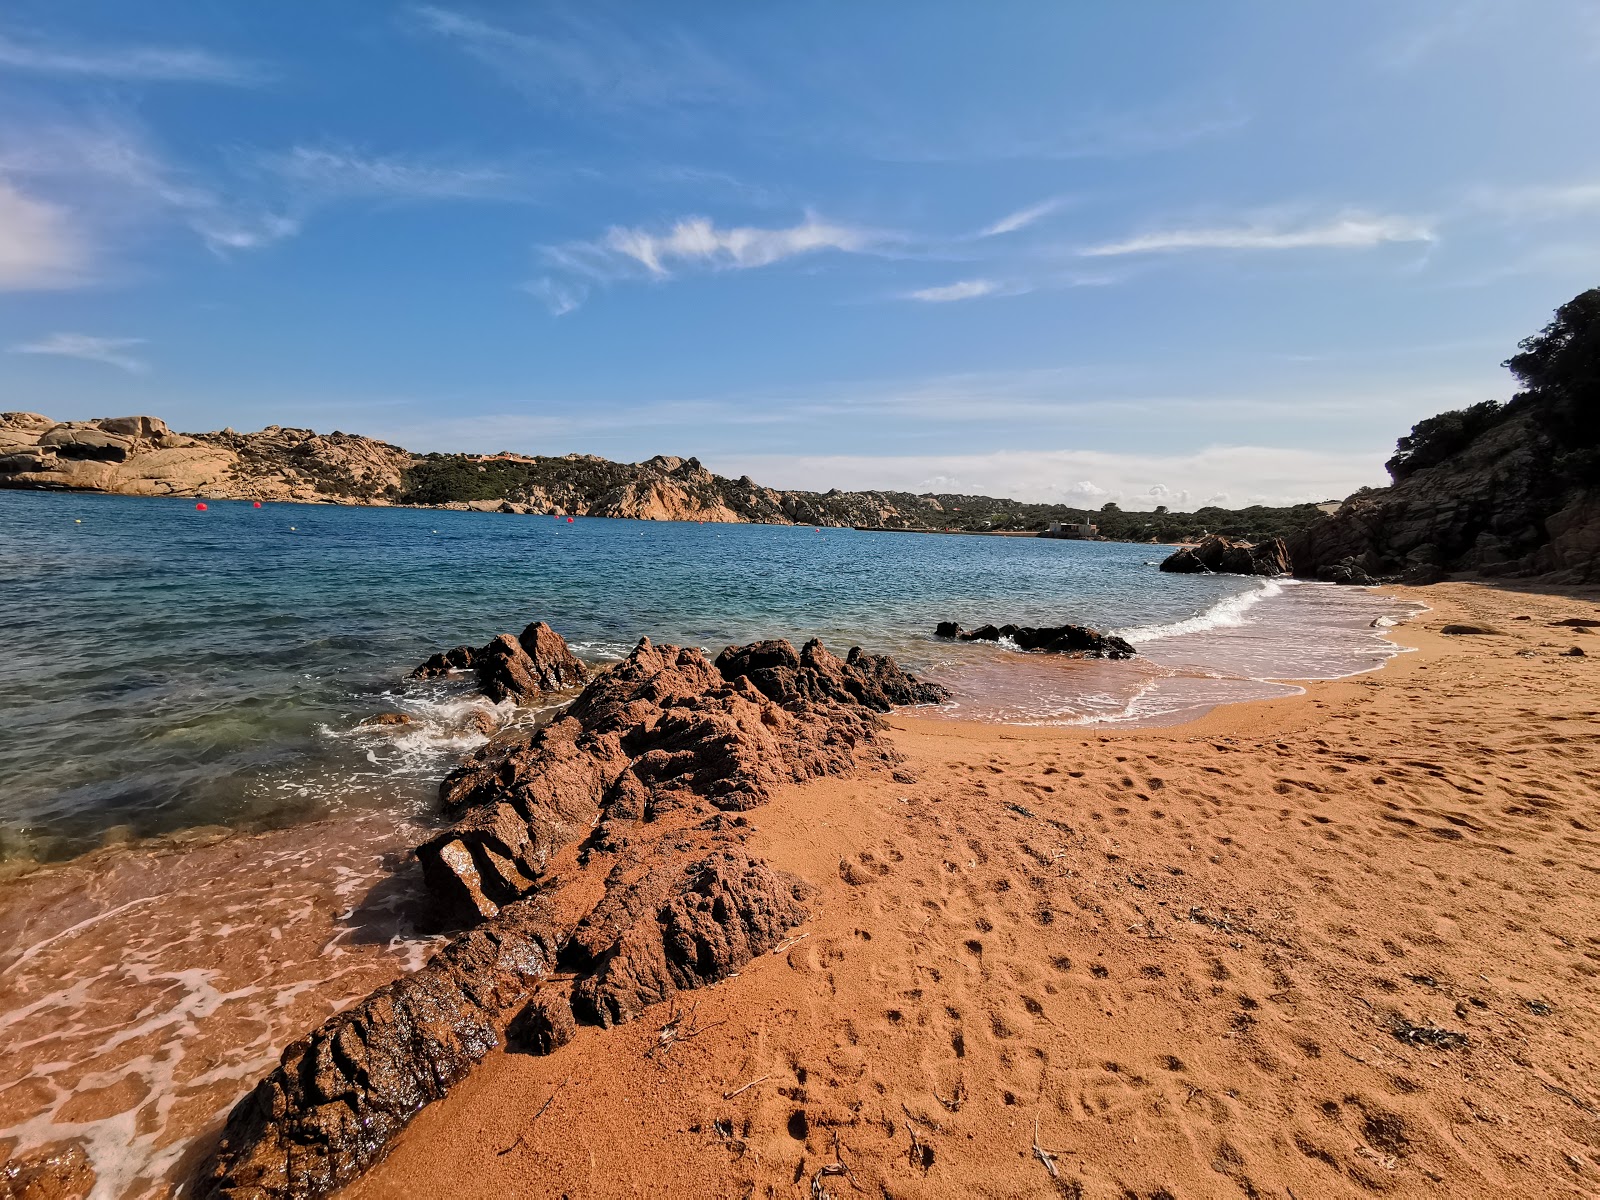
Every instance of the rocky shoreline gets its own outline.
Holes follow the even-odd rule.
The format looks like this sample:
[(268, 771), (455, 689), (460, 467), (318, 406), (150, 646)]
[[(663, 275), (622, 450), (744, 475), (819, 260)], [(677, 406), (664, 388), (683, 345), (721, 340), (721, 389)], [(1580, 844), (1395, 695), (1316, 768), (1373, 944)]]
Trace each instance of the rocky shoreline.
[[(420, 970), (387, 985), (285, 1050), (280, 1065), (235, 1108), (216, 1147), (196, 1176), (197, 1196), (259, 1199), (323, 1196), (361, 1175), (423, 1107), (444, 1095), (508, 1037), (528, 1051), (548, 1052), (566, 1041), (578, 1023), (608, 1027), (630, 1021), (647, 1006), (724, 978), (774, 946), (807, 916), (809, 885), (754, 858), (745, 847), (753, 828), (748, 816), (784, 784), (897, 767), (882, 715), (897, 706), (936, 703), (947, 693), (858, 648), (840, 660), (814, 640), (798, 650), (783, 640), (727, 648), (712, 663), (700, 651), (642, 641), (627, 658), (593, 679), (552, 722), (537, 731), (493, 740), (441, 784), (441, 805), (457, 821), (416, 848), (426, 888), (441, 918), (465, 928)], [(485, 694), (552, 700), (588, 675), (553, 629), (536, 622), (521, 635), (436, 654), (416, 674), (472, 670)], [(551, 871), (559, 856), (570, 875)]]

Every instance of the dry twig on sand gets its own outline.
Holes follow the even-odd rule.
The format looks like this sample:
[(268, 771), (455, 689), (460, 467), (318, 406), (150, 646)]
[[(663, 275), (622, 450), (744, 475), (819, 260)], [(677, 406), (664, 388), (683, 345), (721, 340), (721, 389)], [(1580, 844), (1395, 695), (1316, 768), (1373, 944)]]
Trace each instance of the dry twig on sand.
[(730, 1100), (747, 1090), (769, 1079), (771, 1075), (764, 1075), (747, 1083), (734, 1090), (725, 1092), (722, 1097), (724, 1101)]
[(675, 1000), (668, 1019), (659, 1029), (657, 1043), (646, 1051), (646, 1057), (653, 1057), (658, 1051), (664, 1055), (678, 1042), (691, 1040), (726, 1022), (720, 1020), (703, 1027), (696, 1025), (697, 1001), (686, 1014), (680, 1016)]
[(777, 955), (783, 953), (802, 940), (809, 937), (809, 931), (786, 940), (774, 947), (769, 953), (773, 955)]
[(842, 1176), (848, 1179), (852, 1187), (859, 1191), (859, 1185), (849, 1167), (843, 1162), (838, 1131), (833, 1129), (834, 1162), (821, 1166), (812, 1176), (810, 1191), (813, 1200), (831, 1200), (831, 1195), (826, 1189), (822, 1182), (824, 1178)]
[[(529, 1120), (529, 1128), (548, 1110), (559, 1093), (573, 1080), (570, 1074), (563, 1082), (556, 1087), (545, 1101)], [(529, 1130), (525, 1128), (512, 1144), (495, 1152), (497, 1157), (504, 1156), (519, 1147), (524, 1141)]]
[(951, 1096), (948, 1100), (934, 1091), (933, 1094), (936, 1100), (948, 1111), (952, 1113), (959, 1112), (966, 1098), (967, 1092), (963, 1077), (958, 1077)]
[(906, 1129), (911, 1141), (907, 1152), (908, 1160), (913, 1167), (919, 1167), (926, 1173), (934, 1163), (935, 1157), (932, 1146), (922, 1141), (914, 1125), (919, 1122), (936, 1130), (940, 1128), (938, 1124), (925, 1117), (920, 1118), (914, 1115), (903, 1102), (902, 1109), (908, 1119), (906, 1123)]
[(1032, 1148), (1033, 1156), (1042, 1163), (1052, 1179), (1059, 1178), (1059, 1170), (1055, 1162), (1060, 1152), (1048, 1151), (1041, 1146), (1038, 1139), (1038, 1116), (1035, 1117)]

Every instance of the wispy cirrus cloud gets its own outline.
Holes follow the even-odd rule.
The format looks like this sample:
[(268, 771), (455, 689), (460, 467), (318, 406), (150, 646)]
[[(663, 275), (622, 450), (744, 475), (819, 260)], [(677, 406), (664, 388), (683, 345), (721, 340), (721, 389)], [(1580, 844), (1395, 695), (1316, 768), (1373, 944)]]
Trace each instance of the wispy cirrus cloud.
[(259, 164), (306, 200), (349, 198), (404, 198), (438, 200), (499, 198), (505, 196), (516, 182), (516, 175), (505, 166), (488, 163), (460, 162), (368, 153), (350, 147), (296, 145), (285, 151), (260, 155)]
[(1350, 213), (1321, 223), (1291, 225), (1262, 222), (1239, 225), (1176, 227), (1162, 229), (1120, 240), (1081, 248), (1079, 255), (1097, 257), (1207, 250), (1237, 250), (1260, 251), (1310, 249), (1367, 249), (1390, 243), (1431, 243), (1438, 239), (1431, 223), (1414, 218)]
[(923, 288), (902, 293), (902, 298), (928, 303), (947, 303), (979, 298), (996, 294), (1002, 290), (1002, 285), (993, 280), (980, 278), (960, 281), (946, 285)]
[(52, 44), (36, 38), (26, 40), (0, 33), (0, 67), (41, 74), (134, 82), (211, 84), (247, 86), (263, 83), (271, 76), (258, 65), (197, 48), (145, 46), (87, 47)]
[(829, 221), (809, 212), (802, 221), (787, 227), (719, 226), (705, 216), (686, 217), (661, 232), (643, 227), (613, 226), (596, 240), (571, 242), (542, 248), (543, 259), (556, 273), (527, 284), (526, 290), (541, 297), (557, 316), (573, 310), (587, 297), (591, 285), (636, 280), (665, 281), (682, 269), (745, 270), (769, 266), (787, 259), (827, 251), (857, 254), (872, 251), (894, 238), (883, 231)]
[(983, 238), (995, 237), (1020, 231), (1059, 210), (1064, 202), (1059, 198), (1053, 198), (1008, 214), (979, 231), (978, 237)]
[(720, 101), (749, 92), (749, 84), (685, 32), (657, 28), (642, 33), (643, 21), (626, 26), (547, 7), (527, 10), (529, 18), (517, 28), (496, 24), (460, 10), (436, 5), (415, 5), (409, 10), (412, 24), (423, 32), (443, 39), (493, 70), (503, 81), (533, 99), (565, 106), (574, 100), (608, 109)]
[(145, 373), (149, 364), (127, 352), (145, 343), (142, 338), (96, 336), (79, 333), (62, 332), (53, 334), (39, 340), (17, 344), (8, 348), (9, 353), (65, 357), (109, 365), (131, 373)]
[(221, 254), (265, 246), (297, 233), (301, 220), (246, 189), (228, 189), (166, 160), (137, 125), (113, 116), (100, 115), (88, 120), (17, 123), (0, 128), (0, 177), (28, 180), (33, 190), (74, 213), (81, 224), (96, 230), (98, 242), (107, 243), (141, 226), (175, 220), (192, 230), (211, 251)]
[(63, 208), (22, 192), (0, 178), (0, 291), (46, 290), (73, 286), (86, 276), (91, 257), (90, 246)]

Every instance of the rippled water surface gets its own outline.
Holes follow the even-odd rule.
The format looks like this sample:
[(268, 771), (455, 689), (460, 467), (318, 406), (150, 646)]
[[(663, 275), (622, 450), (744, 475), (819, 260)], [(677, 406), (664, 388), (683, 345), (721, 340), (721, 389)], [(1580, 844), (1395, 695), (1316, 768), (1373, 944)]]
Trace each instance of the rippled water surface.
[[(332, 813), (397, 805), (420, 812), (453, 758), (481, 740), (460, 683), (410, 684), (405, 673), (432, 650), (547, 620), (587, 658), (618, 657), (641, 636), (715, 648), (764, 636), (819, 637), (841, 653), (854, 643), (889, 652), (955, 688), (954, 716), (1033, 722), (1165, 720), (1208, 704), (1288, 690), (1260, 681), (1337, 675), (1376, 664), (1387, 651), (1368, 626), (1384, 607), (1366, 592), (1157, 573), (1163, 547), (1010, 538), (876, 534), (846, 530), (523, 517), (398, 509), (215, 502), (203, 513), (181, 500), (0, 492), (0, 729), (0, 858), (59, 859), (102, 843), (203, 825), (280, 827)], [(940, 621), (1052, 624), (1067, 621), (1123, 630), (1143, 651), (1135, 665), (1070, 662), (933, 640), (930, 629)], [(362, 716), (397, 708), (423, 719), (398, 737), (356, 729)]]

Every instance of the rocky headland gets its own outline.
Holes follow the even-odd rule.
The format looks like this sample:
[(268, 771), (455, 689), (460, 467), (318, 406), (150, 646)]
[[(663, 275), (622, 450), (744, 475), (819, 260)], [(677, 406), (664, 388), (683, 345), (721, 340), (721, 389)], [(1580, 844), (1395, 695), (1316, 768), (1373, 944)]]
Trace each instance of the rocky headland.
[[(489, 513), (736, 523), (790, 524), (920, 532), (1040, 532), (1054, 522), (1080, 520), (1084, 509), (965, 494), (783, 490), (717, 475), (695, 459), (661, 454), (639, 463), (618, 463), (594, 455), (418, 454), (385, 442), (350, 433), (272, 426), (257, 432), (175, 433), (159, 418), (143, 416), (60, 422), (34, 412), (0, 412), (0, 488), (222, 499), (375, 505), (410, 505)], [(1217, 529), (1258, 538), (1297, 529), (1322, 515), (1310, 504), (1280, 508), (1202, 509), (1194, 513), (1125, 513), (1111, 504), (1095, 514), (1105, 539), (1167, 542)]]

